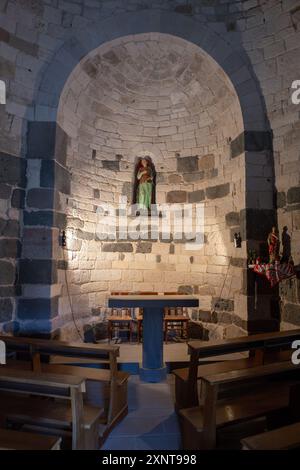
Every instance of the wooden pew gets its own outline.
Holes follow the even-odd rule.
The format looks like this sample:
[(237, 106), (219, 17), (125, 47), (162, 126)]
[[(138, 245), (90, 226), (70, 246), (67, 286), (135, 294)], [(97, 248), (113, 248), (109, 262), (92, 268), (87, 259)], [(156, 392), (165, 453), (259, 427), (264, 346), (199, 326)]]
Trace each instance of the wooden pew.
[[(203, 404), (199, 406), (180, 410), (179, 412), (184, 450), (207, 449), (212, 449), (216, 448), (218, 430), (231, 424), (235, 424), (265, 416), (276, 411), (289, 412), (290, 404), (290, 388), (295, 382), (300, 381), (300, 366), (293, 365), (289, 360), (284, 362), (263, 365), (245, 369), (228, 371), (202, 377), (204, 387)], [(241, 385), (246, 383), (249, 390), (236, 397), (219, 400), (219, 393), (223, 386), (235, 384)], [(297, 372), (297, 378), (288, 375)], [(249, 386), (255, 384), (255, 388)], [(273, 379), (277, 379), (276, 384)], [(285, 380), (281, 379), (284, 375)]]
[[(300, 328), (296, 330), (266, 333), (216, 341), (204, 343), (200, 341), (192, 341), (188, 343), (190, 358), (190, 362), (189, 367), (175, 370), (173, 372), (175, 376), (175, 406), (176, 410), (195, 406), (199, 403), (197, 382), (203, 374), (222, 372), (241, 369), (273, 361), (289, 359), (291, 352), (291, 345), (293, 341), (300, 338)], [(235, 353), (249, 353), (249, 357), (225, 361), (223, 357), (221, 361), (201, 364), (199, 360), (211, 360), (217, 356), (224, 356)], [(277, 353), (283, 348), (288, 348), (289, 350), (282, 353)]]
[[(57, 374), (72, 375), (76, 375), (86, 380), (87, 384), (87, 395), (86, 400), (90, 403), (104, 408), (104, 413), (101, 420), (102, 424), (101, 429), (102, 439), (104, 440), (112, 429), (128, 412), (127, 389), (127, 385), (129, 374), (123, 371), (118, 371), (117, 358), (119, 355), (119, 346), (113, 345), (108, 345), (72, 343), (62, 341), (38, 339), (23, 337), (14, 337), (1, 335), (0, 340), (5, 341), (8, 351), (28, 354), (31, 360), (27, 365), (22, 360), (22, 365), (17, 361), (9, 361), (10, 367), (17, 367), (31, 368), (36, 372), (40, 371)], [(91, 385), (96, 383), (100, 385), (99, 396), (92, 397), (90, 391), (92, 389)], [(41, 361), (41, 355), (43, 359), (46, 355), (50, 360), (49, 364)], [(87, 367), (87, 365), (97, 366), (99, 367)]]
[(85, 390), (85, 380), (80, 377), (38, 373), (31, 371), (11, 369), (3, 365), (0, 369), (0, 413), (7, 423), (14, 423), (39, 425), (41, 429), (52, 428), (54, 435), (66, 431), (71, 432), (72, 444), (72, 449), (98, 449), (98, 439), (99, 419), (103, 410), (83, 404), (83, 394)]
[(283, 450), (300, 449), (300, 422), (297, 422), (290, 425), (286, 426), (242, 439), (241, 441), (243, 450)]
[(52, 436), (48, 436), (26, 432), (22, 432), (14, 430), (8, 429), (0, 429), (0, 450), (60, 450), (61, 438)]

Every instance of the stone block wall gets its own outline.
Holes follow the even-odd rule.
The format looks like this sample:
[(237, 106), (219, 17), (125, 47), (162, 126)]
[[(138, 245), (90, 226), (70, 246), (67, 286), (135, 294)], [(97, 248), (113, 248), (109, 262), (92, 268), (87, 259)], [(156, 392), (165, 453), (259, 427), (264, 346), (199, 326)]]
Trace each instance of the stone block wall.
[[(231, 258), (236, 252), (233, 246), (233, 231), (241, 231), (239, 218), (245, 203), (245, 174), (243, 147), (233, 161), (230, 142), (235, 140), (242, 130), (242, 117), (236, 94), (222, 70), (196, 47), (180, 39), (159, 34), (144, 35), (114, 41), (99, 48), (81, 62), (69, 78), (61, 98), (57, 121), (69, 136), (67, 166), (71, 174), (71, 193), (68, 199), (66, 228), (67, 236), (68, 279), (74, 314), (79, 317), (87, 316), (101, 306), (104, 311), (109, 291), (127, 291), (186, 292), (200, 296), (201, 309), (211, 308), (213, 298), (223, 297), (230, 298), (233, 305), (234, 295), (242, 289), (241, 267), (231, 265)], [(128, 207), (132, 201), (134, 169), (137, 158), (149, 155), (152, 159), (157, 170), (156, 203), (173, 205), (201, 203), (205, 204), (205, 244), (202, 249), (188, 250), (182, 240), (177, 240), (173, 232), (169, 240), (133, 240), (99, 241), (97, 208), (104, 202), (117, 205), (122, 196), (128, 197)], [(68, 315), (70, 311), (68, 293), (64, 287), (59, 303), (60, 316)], [(240, 254), (245, 257), (244, 243)], [(77, 83), (85, 83), (84, 90)], [(128, 224), (135, 222), (129, 217)]]
[[(65, 288), (65, 273), (71, 278), (72, 296), (79, 315), (89, 314), (105, 297), (107, 290), (123, 280), (119, 263), (130, 266), (133, 258), (159, 266), (165, 264), (180, 266), (177, 271), (168, 270), (175, 276), (174, 287), (192, 286), (201, 298), (207, 325), (220, 325), (212, 301), (216, 296), (234, 303), (234, 312), (229, 323), (227, 309), (222, 310), (226, 334), (251, 331), (248, 322), (262, 318), (279, 293), (263, 291), (258, 302), (254, 302), (253, 281), (245, 266), (247, 248), (262, 248), (271, 223), (278, 222), (279, 228), (288, 227), (294, 261), (299, 264), (299, 106), (291, 103), (291, 82), (299, 78), (299, 6), (297, 0), (189, 1), (143, 1), (43, 0), (26, 2), (7, 0), (0, 2), (0, 79), (6, 81), (7, 103), (0, 106), (0, 284), (1, 302), (0, 325), (4, 329), (48, 332), (59, 328), (71, 319)], [(122, 251), (98, 249), (106, 244), (90, 238), (95, 222), (95, 206), (101, 201), (111, 202), (119, 194), (130, 195), (134, 157), (148, 153), (155, 162), (158, 172), (158, 200), (197, 202), (204, 199), (206, 205), (207, 241), (203, 253), (182, 254), (180, 244), (152, 243), (151, 252), (141, 253), (137, 242)], [(284, 283), (280, 291), (282, 328), (296, 327), (298, 323), (299, 298), (296, 280)], [(59, 243), (60, 231), (66, 228), (76, 234), (68, 241), (67, 260), (63, 258)], [(144, 93), (143, 84), (146, 76), (155, 83), (164, 83), (158, 100), (155, 85), (149, 96)], [(231, 236), (239, 228), (245, 243), (240, 254), (233, 250)], [(118, 272), (119, 279), (90, 280), (88, 272), (103, 272)], [(180, 72), (182, 57), (186, 58), (188, 66)], [(144, 94), (135, 105), (132, 101), (135, 94)], [(145, 280), (129, 282), (150, 285), (146, 274)], [(168, 80), (175, 75), (177, 90)], [(170, 50), (170, 38), (174, 38), (175, 50)], [(165, 35), (165, 41), (159, 41), (157, 33)], [(126, 120), (118, 119), (126, 108)], [(136, 34), (146, 35), (135, 42)], [(149, 42), (148, 33), (155, 33)], [(198, 74), (199, 81), (190, 78)]]

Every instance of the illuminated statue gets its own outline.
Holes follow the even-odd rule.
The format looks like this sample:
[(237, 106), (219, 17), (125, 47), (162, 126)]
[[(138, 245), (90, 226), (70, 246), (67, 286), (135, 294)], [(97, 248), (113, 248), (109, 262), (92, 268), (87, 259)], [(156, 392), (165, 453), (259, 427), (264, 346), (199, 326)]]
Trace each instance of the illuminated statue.
[(136, 166), (135, 175), (135, 179), (133, 200), (133, 204), (138, 204), (139, 208), (148, 210), (149, 213), (151, 209), (151, 204), (155, 204), (155, 186), (156, 174), (154, 165), (149, 157), (140, 158)]

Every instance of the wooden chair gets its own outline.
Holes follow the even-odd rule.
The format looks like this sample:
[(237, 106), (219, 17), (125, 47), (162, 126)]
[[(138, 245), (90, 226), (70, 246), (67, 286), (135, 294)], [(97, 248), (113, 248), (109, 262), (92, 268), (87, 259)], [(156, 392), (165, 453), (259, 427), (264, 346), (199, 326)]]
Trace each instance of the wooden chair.
[[(111, 310), (111, 315), (107, 316), (108, 326), (108, 339), (109, 343), (113, 338), (113, 335), (117, 334), (119, 338), (120, 332), (126, 332), (128, 335), (129, 342), (132, 342), (133, 324), (133, 319), (131, 309), (121, 309), (115, 308)], [(111, 292), (111, 295), (129, 295), (129, 292), (118, 292), (114, 291), (116, 292)]]
[[(197, 341), (192, 341), (188, 343), (190, 358), (189, 367), (178, 369), (173, 371), (175, 378), (175, 407), (177, 411), (183, 408), (188, 408), (199, 404), (198, 395), (198, 382), (201, 378), (203, 374), (229, 371), (243, 369), (268, 362), (272, 362), (280, 360), (289, 360), (291, 355), (291, 343), (295, 340), (300, 338), (300, 329), (287, 331), (266, 333), (222, 340), (205, 342)], [(226, 360), (226, 355), (230, 355), (242, 352), (249, 354), (246, 358)], [(206, 364), (201, 364), (200, 360), (205, 360)], [(223, 359), (216, 360), (217, 355)], [(285, 347), (286, 351), (279, 351)], [(208, 360), (212, 363), (207, 364)]]
[(112, 309), (112, 314), (107, 317), (108, 325), (108, 333), (109, 343), (113, 339), (113, 335), (120, 335), (120, 332), (126, 332), (128, 335), (129, 342), (132, 342), (133, 323), (133, 319), (131, 315), (130, 309)]
[(300, 421), (295, 423), (256, 435), (245, 438), (241, 440), (242, 448), (244, 450), (283, 450), (300, 449)]
[[(289, 413), (290, 399), (290, 386), (299, 380), (300, 366), (293, 365), (290, 361), (280, 363), (271, 364), (239, 370), (235, 370), (202, 377), (204, 388), (203, 404), (195, 407), (180, 410), (179, 413), (182, 432), (183, 450), (204, 450), (215, 449), (217, 444), (217, 431), (227, 426), (267, 416), (275, 412), (285, 414)], [(246, 384), (247, 388), (236, 397), (227, 399), (219, 399), (219, 393), (222, 387), (234, 384)], [(250, 383), (255, 384), (255, 389), (250, 387)], [(285, 375), (285, 381), (281, 378)]]
[(52, 432), (55, 436), (70, 435), (72, 442), (72, 449), (89, 449), (94, 450), (98, 448), (98, 441), (99, 419), (104, 410), (83, 404), (83, 394), (85, 390), (85, 382), (83, 378), (74, 376), (66, 376), (40, 373), (1, 366), (0, 371), (0, 412), (8, 424), (22, 426), (26, 424), (36, 425), (46, 433)]
[[(166, 308), (164, 314), (164, 339), (166, 343), (168, 340), (168, 333), (173, 331), (182, 339), (187, 339), (188, 335), (188, 327), (189, 317), (187, 308), (179, 307), (174, 308)], [(185, 295), (175, 292), (164, 292), (164, 295)]]
[[(123, 419), (128, 412), (127, 386), (129, 373), (118, 370), (117, 358), (119, 354), (119, 346), (110, 345), (70, 343), (61, 341), (5, 336), (0, 337), (6, 343), (7, 351), (22, 355), (23, 360), (8, 360), (9, 367), (21, 368), (38, 372), (45, 372), (70, 376), (75, 375), (85, 380), (87, 392), (84, 397), (86, 403), (105, 409), (101, 417), (99, 431), (101, 444), (105, 440), (115, 425)], [(24, 361), (24, 353), (28, 356), (28, 361)], [(41, 362), (41, 355), (44, 360), (48, 358), (47, 362)]]
[(8, 429), (0, 429), (0, 450), (60, 450), (61, 438), (59, 437), (50, 436), (35, 434), (28, 432), (24, 432)]

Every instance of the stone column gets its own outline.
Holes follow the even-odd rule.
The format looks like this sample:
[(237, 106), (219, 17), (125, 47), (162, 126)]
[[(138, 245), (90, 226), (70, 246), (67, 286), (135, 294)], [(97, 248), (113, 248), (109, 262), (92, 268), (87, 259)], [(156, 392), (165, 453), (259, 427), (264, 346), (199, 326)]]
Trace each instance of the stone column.
[[(240, 212), (240, 227), (242, 238), (247, 244), (247, 250), (251, 249), (256, 251), (259, 256), (268, 257), (266, 239), (273, 225), (277, 225), (275, 202), (274, 169), (272, 146), (272, 133), (268, 131), (246, 131), (231, 143), (232, 159), (244, 154), (245, 161), (246, 181), (245, 195), (246, 199), (245, 209)], [(243, 267), (243, 287), (241, 293), (237, 296), (235, 304), (236, 310), (241, 312), (241, 323), (248, 333), (258, 333), (264, 331), (272, 331), (279, 328), (279, 297), (277, 288), (271, 288), (266, 279), (253, 273), (249, 268)], [(246, 318), (242, 312), (247, 312)]]
[(0, 224), (0, 327), (6, 332), (12, 331), (15, 327), (14, 317), (15, 311), (15, 297), (20, 294), (20, 289), (18, 285), (17, 266), (17, 261), (20, 256), (21, 250), (20, 218), (24, 205), (26, 181), (26, 160), (21, 157), (17, 157), (11, 154), (0, 152), (0, 205), (1, 209)]
[(17, 311), (17, 332), (23, 334), (44, 336), (48, 337), (54, 334), (55, 324), (59, 314), (58, 309), (58, 301), (61, 287), (58, 283), (58, 256), (60, 233), (65, 227), (66, 223), (65, 207), (67, 196), (70, 192), (70, 175), (65, 166), (66, 158), (67, 136), (55, 122), (29, 122), (27, 137), (27, 183), (26, 198), (23, 219), (23, 243), (21, 257), (19, 264), (19, 282), (21, 286), (21, 295), (18, 300)]

